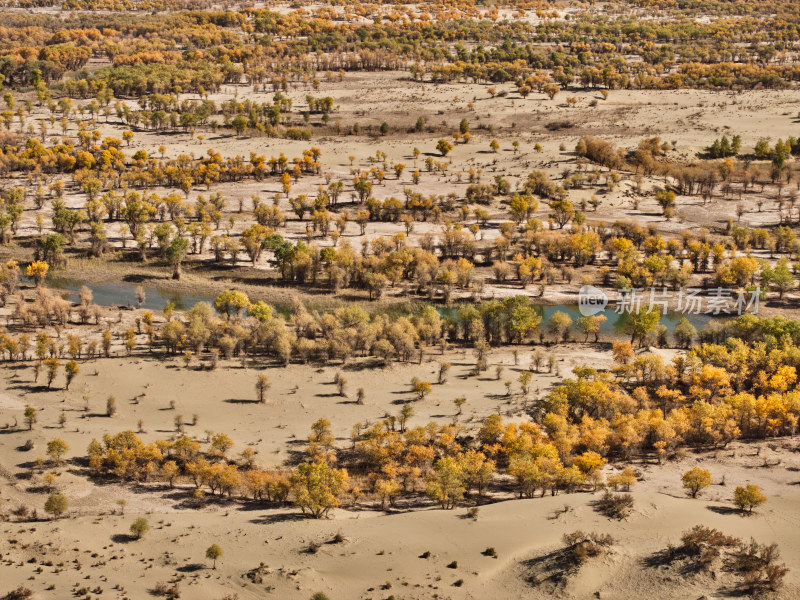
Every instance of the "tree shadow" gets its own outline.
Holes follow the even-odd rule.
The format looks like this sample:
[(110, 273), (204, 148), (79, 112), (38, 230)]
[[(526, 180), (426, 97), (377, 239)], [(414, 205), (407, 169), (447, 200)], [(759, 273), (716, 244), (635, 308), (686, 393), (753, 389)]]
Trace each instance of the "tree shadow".
[(235, 399), (231, 398), (233, 399), (228, 399), (224, 400), (225, 403), (236, 404), (260, 404), (260, 402), (256, 399), (257, 400), (245, 399)]
[(45, 385), (21, 382), (16, 384), (8, 386), (8, 389), (21, 390), (25, 390), (29, 393), (42, 393), (56, 391), (58, 390), (54, 388), (49, 388)]
[(657, 568), (670, 565), (678, 558), (674, 549), (666, 548), (652, 553), (641, 561), (644, 566), (650, 568)]
[(304, 521), (309, 519), (309, 517), (300, 513), (295, 512), (293, 513), (283, 513), (266, 515), (260, 518), (252, 519), (251, 518), (250, 523), (257, 524), (265, 524), (263, 525), (280, 523)]
[(710, 505), (706, 506), (707, 510), (722, 515), (730, 515), (734, 514), (739, 515), (746, 515), (751, 513), (746, 513), (736, 508), (724, 506), (719, 506)]
[(111, 540), (115, 543), (123, 544), (127, 544), (137, 540), (136, 536), (128, 534), (117, 533), (111, 536)]
[(190, 563), (177, 568), (176, 571), (183, 573), (191, 573), (206, 569), (206, 566), (200, 563)]
[(154, 281), (160, 281), (171, 280), (171, 278), (167, 276), (163, 276), (152, 274), (134, 273), (136, 274), (127, 274), (122, 277), (122, 281), (130, 283), (140, 283)]

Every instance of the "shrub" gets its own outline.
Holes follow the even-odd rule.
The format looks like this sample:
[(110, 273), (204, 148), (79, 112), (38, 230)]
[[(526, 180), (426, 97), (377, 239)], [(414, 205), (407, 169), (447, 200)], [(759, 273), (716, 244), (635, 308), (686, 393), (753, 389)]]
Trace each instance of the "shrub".
[(578, 566), (584, 562), (589, 558), (600, 555), (606, 547), (613, 544), (613, 538), (607, 534), (601, 534), (594, 532), (588, 533), (578, 530), (571, 533), (565, 534), (562, 539), (565, 546), (565, 550), (566, 556), (573, 567)]
[(24, 600), (33, 597), (33, 591), (23, 586), (19, 586), (18, 588), (9, 592), (4, 596), (3, 595), (3, 600)]
[(67, 510), (68, 504), (66, 497), (62, 494), (58, 493), (53, 493), (48, 497), (44, 507), (45, 511), (53, 515), (57, 518)]
[(170, 585), (168, 582), (157, 582), (152, 591), (153, 595), (160, 596), (164, 596), (168, 598), (168, 600), (174, 600), (180, 598), (180, 587), (178, 583)]
[(550, 131), (556, 131), (564, 129), (569, 129), (575, 126), (572, 122), (565, 120), (558, 120), (556, 121), (552, 121), (545, 124), (545, 128)]
[(634, 497), (630, 494), (614, 494), (607, 490), (601, 499), (596, 504), (598, 511), (610, 518), (622, 519), (628, 516), (632, 510), (634, 505)]
[(131, 532), (138, 540), (148, 531), (150, 527), (148, 521), (144, 518), (140, 517), (133, 522), (130, 527)]
[(738, 538), (727, 536), (718, 530), (699, 525), (682, 534), (680, 552), (694, 558), (696, 568), (708, 569), (716, 558), (720, 555), (722, 549), (736, 546), (741, 542)]
[(759, 544), (751, 538), (750, 544), (741, 544), (739, 551), (734, 557), (733, 564), (735, 569), (743, 578), (743, 585), (750, 594), (755, 595), (767, 591), (777, 591), (782, 586), (784, 578), (789, 569), (782, 563), (778, 565), (777, 561), (781, 557), (776, 544)]
[(293, 140), (310, 140), (312, 137), (312, 133), (309, 129), (295, 128), (289, 128), (285, 131), (284, 136), (285, 138)]

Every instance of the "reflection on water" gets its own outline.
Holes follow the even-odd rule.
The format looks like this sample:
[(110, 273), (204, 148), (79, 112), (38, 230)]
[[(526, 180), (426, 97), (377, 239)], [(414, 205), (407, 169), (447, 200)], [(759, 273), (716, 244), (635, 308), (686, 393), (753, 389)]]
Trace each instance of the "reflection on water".
[[(64, 277), (48, 276), (46, 282), (51, 289), (64, 291), (64, 296), (73, 301), (79, 301), (78, 292), (81, 287), (85, 285), (92, 290), (94, 303), (106, 306), (137, 306), (136, 289), (140, 284), (123, 282), (90, 283), (86, 281)], [(141, 284), (145, 292), (145, 301), (141, 307), (152, 310), (162, 310), (168, 302), (172, 302), (177, 310), (184, 310), (191, 308), (195, 303), (204, 301), (213, 302), (214, 297), (187, 293), (161, 288), (157, 286)]]
[[(92, 283), (66, 277), (48, 276), (47, 284), (50, 288), (64, 291), (69, 300), (78, 301), (78, 291), (84, 284), (93, 291), (93, 299), (96, 304), (108, 306), (135, 306), (137, 301), (135, 291), (139, 284), (123, 282)], [(167, 302), (172, 302), (177, 310), (187, 310), (199, 301), (213, 303), (214, 296), (188, 293), (141, 284), (147, 295), (143, 307), (152, 310), (162, 310)], [(714, 317), (703, 314), (686, 314), (671, 312), (661, 318), (661, 324), (667, 327), (668, 332), (672, 333), (680, 320), (685, 316), (692, 325), (699, 330), (705, 327)], [(600, 328), (601, 333), (610, 333), (619, 334), (624, 333), (631, 316), (627, 313), (619, 314), (613, 309), (607, 307), (602, 313), (607, 319)], [(556, 312), (560, 311), (569, 315), (574, 322), (581, 317), (577, 304), (559, 304), (555, 305), (534, 305), (541, 318), (543, 324)], [(444, 317), (455, 318), (459, 308), (448, 307), (438, 309)], [(288, 318), (289, 314), (285, 307), (276, 307), (278, 313)]]

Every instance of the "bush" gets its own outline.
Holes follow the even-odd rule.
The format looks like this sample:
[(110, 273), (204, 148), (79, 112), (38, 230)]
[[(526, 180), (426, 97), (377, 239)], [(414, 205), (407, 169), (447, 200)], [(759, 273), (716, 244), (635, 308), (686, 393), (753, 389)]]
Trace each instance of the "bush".
[(628, 516), (632, 510), (634, 505), (634, 497), (630, 494), (614, 494), (607, 490), (596, 505), (599, 512), (610, 518), (622, 519)]
[(133, 522), (130, 527), (130, 531), (138, 540), (148, 531), (150, 527), (148, 521), (144, 518), (140, 517)]
[(180, 589), (179, 584), (176, 583), (171, 585), (166, 582), (157, 582), (152, 592), (154, 596), (166, 596), (170, 600), (174, 600), (180, 598)]
[(600, 555), (606, 547), (613, 544), (613, 539), (610, 535), (593, 532), (588, 533), (578, 530), (571, 533), (566, 534), (562, 537), (565, 546), (565, 550), (567, 557), (574, 566), (578, 566), (584, 562), (589, 558)]
[(3, 595), (3, 600), (24, 600), (33, 597), (33, 592), (28, 588), (21, 586), (9, 592), (4, 596)]
[(556, 121), (552, 121), (545, 124), (545, 128), (550, 131), (556, 131), (564, 129), (569, 129), (575, 126), (572, 122), (565, 120), (558, 120)]
[(45, 511), (53, 515), (57, 518), (67, 510), (68, 504), (66, 497), (62, 494), (58, 493), (53, 493), (48, 498), (44, 507)]
[(290, 128), (285, 131), (284, 136), (285, 138), (293, 140), (310, 140), (312, 137), (312, 133), (310, 130), (299, 128)]
[(743, 578), (743, 584), (746, 590), (752, 594), (768, 591), (777, 591), (782, 586), (784, 577), (788, 571), (784, 563), (778, 564), (777, 562), (780, 557), (779, 550), (775, 544), (768, 545), (758, 544), (755, 540), (751, 539), (750, 543), (741, 545), (739, 551), (733, 561), (734, 567)]
[(740, 542), (738, 538), (727, 536), (718, 530), (698, 525), (682, 535), (681, 541), (680, 552), (693, 558), (695, 562), (695, 568), (708, 569), (716, 558), (720, 556), (722, 548), (736, 547)]

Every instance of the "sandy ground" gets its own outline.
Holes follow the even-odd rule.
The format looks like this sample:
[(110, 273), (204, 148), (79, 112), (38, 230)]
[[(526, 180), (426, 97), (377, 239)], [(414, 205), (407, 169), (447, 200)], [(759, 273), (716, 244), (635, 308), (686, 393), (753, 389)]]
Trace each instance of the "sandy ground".
[[(778, 545), (790, 571), (781, 598), (800, 598), (800, 527), (797, 523), (800, 459), (794, 439), (755, 446), (737, 443), (715, 453), (689, 454), (664, 466), (635, 464), (643, 480), (634, 488), (635, 512), (621, 523), (595, 513), (592, 493), (519, 500), (508, 494), (481, 508), (477, 520), (466, 518), (464, 508), (449, 512), (432, 509), (384, 514), (371, 507), (335, 511), (329, 520), (307, 521), (293, 508), (270, 509), (242, 502), (214, 502), (199, 510), (186, 507), (187, 487), (93, 485), (72, 465), (61, 470), (56, 486), (71, 502), (68, 516), (57, 521), (0, 522), (0, 594), (22, 583), (44, 598), (65, 598), (86, 585), (94, 598), (146, 598), (158, 581), (180, 580), (184, 598), (218, 600), (228, 592), (246, 598), (305, 599), (322, 590), (334, 600), (345, 598), (567, 598), (721, 598), (730, 579), (724, 572), (687, 578), (675, 568), (646, 566), (647, 559), (696, 523), (716, 527), (728, 534)], [(454, 364), (448, 381), (416, 405), (412, 425), (456, 420), (453, 397), (468, 398), (459, 422), (468, 430), (493, 411), (515, 421), (575, 365), (609, 366), (608, 347), (573, 344), (548, 348), (558, 357), (558, 373), (536, 375), (528, 399), (506, 396), (503, 382), (529, 366), (529, 346), (516, 367), (509, 351), (493, 351), (488, 372), (472, 377), (473, 353), (429, 354), (423, 363), (359, 369), (356, 362), (345, 369), (349, 397), (338, 396), (332, 380), (338, 368), (295, 365), (266, 369), (272, 383), (266, 404), (256, 404), (254, 385), (262, 365), (221, 362), (217, 371), (186, 369), (181, 360), (156, 357), (115, 358), (86, 361), (70, 390), (64, 391), (60, 373), (54, 392), (33, 384), (31, 364), (0, 368), (0, 500), (6, 513), (22, 504), (41, 511), (46, 496), (40, 474), (24, 479), (50, 439), (60, 436), (70, 444), (68, 459), (83, 455), (91, 438), (143, 425), (145, 441), (174, 437), (173, 417), (183, 415), (188, 434), (205, 441), (208, 431), (228, 433), (235, 442), (232, 456), (251, 446), (261, 466), (278, 466), (295, 457), (315, 419), (328, 417), (341, 447), (347, 445), (352, 424), (374, 422), (412, 398), (411, 378), (435, 381), (439, 358)], [(718, 136), (739, 133), (748, 152), (760, 137), (786, 137), (800, 108), (797, 91), (708, 92), (684, 90), (667, 92), (615, 91), (592, 107), (596, 92), (581, 92), (577, 108), (567, 108), (564, 92), (551, 101), (536, 93), (522, 101), (508, 85), (496, 86), (510, 96), (490, 98), (486, 86), (474, 84), (420, 85), (399, 72), (347, 76), (343, 82), (323, 82), (322, 90), (294, 89), (288, 93), (300, 107), (306, 94), (334, 96), (339, 109), (331, 115), (331, 123), (393, 126), (388, 137), (336, 136), (321, 130), (310, 143), (200, 131), (169, 136), (168, 158), (185, 152), (200, 156), (212, 147), (224, 156), (257, 154), (298, 156), (311, 145), (322, 148), (323, 174), (301, 178), (291, 194), (315, 194), (326, 173), (348, 182), (342, 198), (350, 211), (351, 168), (368, 169), (377, 149), (408, 168), (398, 181), (391, 169), (374, 196), (402, 198), (415, 166), (423, 172), (415, 192), (464, 195), (469, 167), (482, 168), (484, 184), (500, 173), (518, 186), (533, 168), (555, 177), (575, 165), (572, 149), (581, 136), (595, 133), (627, 149), (654, 135), (676, 145), (669, 157), (689, 163)], [(738, 200), (678, 198), (678, 219), (665, 223), (652, 198), (635, 205), (630, 173), (588, 216), (593, 221), (631, 220), (673, 234), (702, 227), (719, 228), (735, 217)], [(617, 540), (608, 555), (589, 562), (564, 588), (554, 591), (529, 584), (530, 560), (558, 548), (562, 534), (576, 530), (609, 532)], [(228, 198), (222, 229), (237, 235), (252, 221), (250, 202), (238, 213), (238, 200), (256, 194), (269, 202), (281, 185), (272, 178), (211, 187)], [(446, 174), (424, 172), (423, 162), (441, 137), (449, 138), (464, 116), (470, 121), (472, 140), (453, 149)], [(773, 227), (779, 220), (774, 186), (745, 196), (742, 224)], [(747, 519), (729, 511), (733, 487), (748, 482), (762, 486), (770, 501)], [(698, 500), (686, 499), (679, 486), (680, 475), (697, 463), (711, 469), (715, 484)], [(490, 243), (508, 212), (496, 200), (478, 242)], [(139, 130), (127, 154), (143, 149), (155, 155), (166, 136)], [(213, 99), (219, 102), (237, 95), (268, 102), (273, 96), (245, 86), (225, 86)], [(127, 528), (136, 516), (147, 516), (153, 529), (141, 541), (130, 541)], [(403, 224), (369, 223), (366, 238), (401, 232)], [(204, 549), (214, 541), (226, 552), (215, 571), (204, 558)], [(40, 417), (33, 431), (24, 431), (22, 412), (26, 403), (38, 408)], [(441, 230), (442, 223), (416, 223), (410, 242)], [(305, 224), (291, 218), (282, 234), (293, 239), (305, 236)], [(23, 216), (20, 236), (36, 234), (34, 209)], [(509, 285), (489, 285), (486, 294), (535, 293)], [(362, 240), (356, 223), (349, 223), (343, 238), (358, 249)], [(568, 192), (574, 203), (588, 198), (599, 189), (589, 186)], [(573, 289), (559, 284), (547, 290), (550, 299), (568, 297)], [(121, 137), (122, 124), (99, 122), (103, 134)], [(107, 396), (117, 398), (118, 412), (113, 418), (103, 416)], [(407, 133), (420, 115), (426, 117), (431, 131)], [(240, 275), (233, 269), (229, 275), (214, 273), (215, 284), (227, 285)], [(551, 133), (545, 124), (568, 119), (574, 126)], [(86, 197), (69, 190), (68, 206), (83, 207)], [(118, 224), (108, 224), (111, 244), (119, 248)], [(359, 386), (367, 390), (364, 406), (353, 402)], [(311, 541), (324, 543), (316, 555), (303, 551)], [(209, 191), (200, 186), (189, 193), (190, 203)], [(162, 267), (165, 279), (169, 269), (153, 259), (147, 273)], [(663, 182), (651, 177), (642, 184), (647, 191)], [(488, 142), (498, 138), (502, 151), (492, 154)], [(129, 501), (124, 515), (116, 514), (120, 498)], [(497, 549), (497, 560), (481, 554), (488, 546)], [(499, 381), (493, 376), (496, 363), (506, 368)], [(254, 269), (263, 273), (269, 257), (264, 256)], [(263, 570), (250, 578), (243, 575), (263, 563)], [(62, 410), (68, 417), (63, 430), (57, 423)], [(340, 530), (345, 541), (327, 545)], [(543, 202), (537, 215), (546, 220), (547, 208)], [(285, 196), (278, 205), (291, 216)], [(414, 165), (413, 147), (423, 152)], [(102, 324), (88, 337), (100, 337)], [(572, 510), (556, 517), (566, 503)], [(246, 267), (244, 252), (236, 266)], [(0, 260), (13, 252), (2, 248)], [(20, 450), (29, 439), (34, 448)]]
[[(241, 599), (270, 597), (303, 599), (320, 590), (335, 598), (534, 598), (551, 597), (551, 589), (530, 584), (531, 560), (559, 548), (561, 535), (575, 530), (609, 532), (617, 541), (608, 554), (589, 562), (555, 594), (564, 598), (640, 598), (651, 595), (661, 598), (719, 598), (730, 579), (720, 570), (716, 579), (704, 574), (687, 579), (673, 567), (648, 567), (644, 562), (694, 524), (704, 524), (739, 537), (778, 544), (790, 572), (781, 599), (800, 595), (800, 530), (794, 517), (800, 506), (795, 490), (800, 464), (796, 441), (786, 439), (756, 446), (738, 442), (715, 452), (691, 453), (664, 465), (634, 464), (642, 481), (634, 488), (635, 512), (623, 521), (610, 521), (592, 508), (599, 492), (520, 500), (507, 493), (501, 502), (480, 507), (477, 519), (468, 518), (464, 510), (394, 510), (387, 514), (366, 505), (337, 510), (325, 521), (306, 520), (293, 507), (270, 509), (249, 502), (217, 501), (197, 510), (186, 505), (190, 486), (91, 484), (73, 464), (60, 470), (57, 486), (70, 500), (69, 515), (56, 521), (0, 523), (3, 543), (0, 579), (6, 589), (23, 583), (45, 598), (61, 598), (84, 586), (104, 588), (103, 598), (144, 598), (158, 581), (179, 581), (184, 597), (214, 600), (233, 592)], [(408, 383), (413, 376), (434, 380), (437, 363), (397, 364), (386, 369), (344, 370), (351, 398), (359, 386), (368, 389), (364, 406), (338, 396), (332, 383), (335, 368), (314, 369), (300, 365), (266, 369), (273, 383), (267, 404), (253, 403), (256, 368), (222, 362), (217, 372), (187, 370), (176, 360), (110, 358), (87, 362), (69, 391), (31, 387), (31, 367), (0, 369), (4, 392), (0, 399), (0, 494), (7, 512), (23, 504), (41, 511), (46, 495), (39, 475), (21, 480), (50, 438), (61, 437), (72, 446), (66, 457), (84, 456), (87, 442), (105, 433), (134, 428), (143, 419), (145, 441), (172, 437), (174, 414), (198, 415), (198, 425), (187, 427), (187, 433), (203, 441), (206, 429), (228, 433), (235, 442), (231, 456), (251, 445), (262, 466), (280, 466), (306, 436), (312, 422), (323, 415), (331, 420), (340, 446), (346, 446), (349, 429), (355, 421), (373, 422), (411, 398)], [(494, 380), (492, 367), (484, 376), (467, 376), (473, 358), (450, 352), (444, 357), (453, 364), (449, 380), (415, 405), (411, 425), (454, 420), (452, 398), (462, 394), (469, 399), (459, 420), (467, 428), (496, 410), (510, 420), (523, 420), (525, 401), (518, 396), (507, 399), (502, 381), (527, 364), (529, 353), (523, 350), (519, 368), (508, 351), (493, 352), (489, 363), (506, 365), (501, 381)], [(608, 352), (591, 345), (554, 346), (561, 377), (576, 364), (606, 365)], [(746, 483), (760, 484), (769, 500), (754, 516), (742, 517), (731, 510), (732, 487)], [(710, 469), (715, 483), (697, 500), (686, 498), (679, 485), (680, 474), (698, 464)], [(2, 423), (22, 422), (21, 406), (29, 403), (41, 411), (33, 431), (13, 431)], [(146, 516), (153, 529), (140, 541), (129, 539), (128, 526), (137, 516)], [(528, 402), (533, 403), (557, 378), (543, 373), (535, 377)], [(215, 571), (204, 557), (204, 549), (216, 541), (226, 551)], [(119, 411), (112, 419), (101, 415), (108, 394), (118, 398)], [(304, 551), (311, 542), (323, 543), (316, 555)], [(62, 409), (69, 417), (63, 430), (56, 423)], [(480, 554), (488, 547), (496, 548), (497, 560)], [(35, 447), (26, 453), (19, 448), (30, 438)], [(251, 580), (244, 575), (263, 564), (263, 568)], [(127, 499), (124, 516), (115, 502)], [(339, 531), (345, 541), (329, 543)]]

